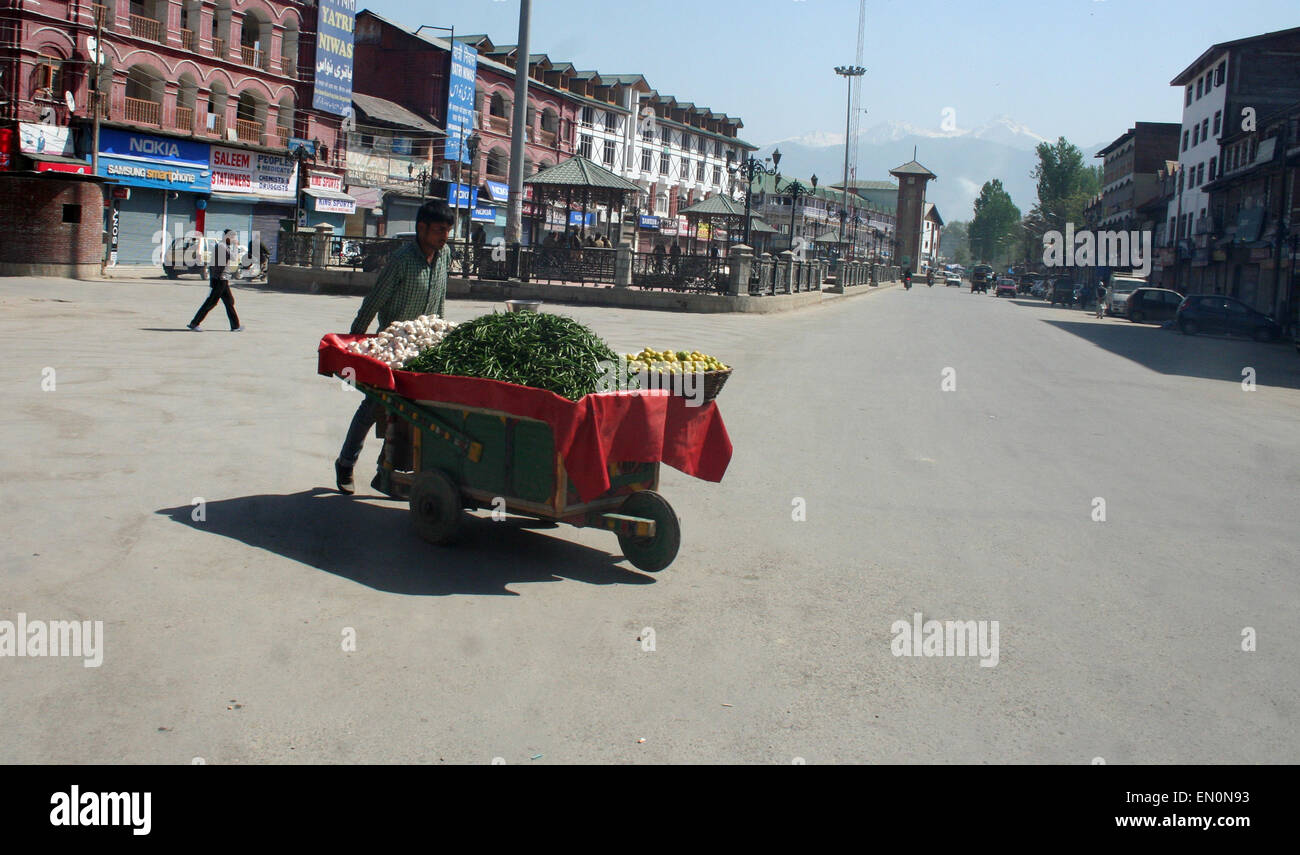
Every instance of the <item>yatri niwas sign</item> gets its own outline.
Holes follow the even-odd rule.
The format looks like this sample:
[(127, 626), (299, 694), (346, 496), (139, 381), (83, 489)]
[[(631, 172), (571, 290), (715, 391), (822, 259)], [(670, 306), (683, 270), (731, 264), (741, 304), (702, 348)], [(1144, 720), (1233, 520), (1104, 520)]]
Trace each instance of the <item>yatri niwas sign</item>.
[(319, 8), (313, 108), (337, 115), (346, 115), (351, 108), (354, 40), (355, 0), (319, 0)]

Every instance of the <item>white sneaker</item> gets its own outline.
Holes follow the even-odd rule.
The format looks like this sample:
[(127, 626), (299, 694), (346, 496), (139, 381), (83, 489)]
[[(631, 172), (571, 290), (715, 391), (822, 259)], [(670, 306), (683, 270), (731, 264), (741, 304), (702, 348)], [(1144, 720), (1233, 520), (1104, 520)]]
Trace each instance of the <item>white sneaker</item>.
[(199, 326), (194, 324), (191, 324), (186, 326), (190, 331), (200, 332), (202, 331)]

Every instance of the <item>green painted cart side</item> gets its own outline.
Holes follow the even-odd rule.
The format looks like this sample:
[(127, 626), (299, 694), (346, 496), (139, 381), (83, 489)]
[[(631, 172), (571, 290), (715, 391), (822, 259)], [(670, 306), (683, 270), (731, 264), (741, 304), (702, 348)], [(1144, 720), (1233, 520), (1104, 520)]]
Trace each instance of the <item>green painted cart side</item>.
[(357, 382), (356, 387), (384, 407), (389, 415), (377, 487), (389, 496), (408, 499), (415, 528), (423, 538), (439, 545), (455, 541), (467, 508), (485, 508), (579, 526), (604, 528), (617, 534), (625, 556), (640, 569), (652, 572), (665, 568), (675, 558), (680, 542), (680, 522), (668, 502), (658, 493), (659, 462), (614, 462), (609, 465), (610, 490), (591, 501), (583, 502), (568, 477), (562, 457), (556, 450), (552, 431), (548, 423), (503, 412), (432, 401), (416, 401)]

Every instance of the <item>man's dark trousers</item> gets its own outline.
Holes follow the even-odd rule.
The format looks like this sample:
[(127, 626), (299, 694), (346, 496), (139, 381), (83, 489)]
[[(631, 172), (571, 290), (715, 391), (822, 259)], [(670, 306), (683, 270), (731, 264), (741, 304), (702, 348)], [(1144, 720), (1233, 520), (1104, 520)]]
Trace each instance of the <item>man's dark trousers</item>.
[(235, 309), (233, 296), (231, 292), (229, 279), (214, 279), (210, 280), (210, 293), (199, 309), (191, 323), (191, 326), (198, 326), (212, 308), (214, 308), (219, 300), (224, 303), (231, 329), (237, 329), (240, 325), (239, 319)]

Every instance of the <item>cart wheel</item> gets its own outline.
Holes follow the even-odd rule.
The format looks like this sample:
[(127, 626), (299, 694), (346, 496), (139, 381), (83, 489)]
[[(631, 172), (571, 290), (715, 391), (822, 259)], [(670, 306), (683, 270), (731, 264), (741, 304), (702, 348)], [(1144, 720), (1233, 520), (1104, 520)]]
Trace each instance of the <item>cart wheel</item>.
[(647, 572), (656, 572), (665, 568), (674, 560), (680, 545), (680, 527), (678, 518), (666, 499), (656, 492), (647, 490), (634, 493), (627, 498), (619, 510), (621, 514), (652, 519), (656, 524), (656, 534), (651, 537), (639, 537), (619, 534), (619, 542), (625, 556), (637, 568)]
[(419, 473), (410, 488), (409, 503), (412, 522), (418, 534), (427, 541), (434, 544), (445, 544), (453, 542), (457, 538), (464, 516), (460, 491), (448, 476), (436, 469)]

